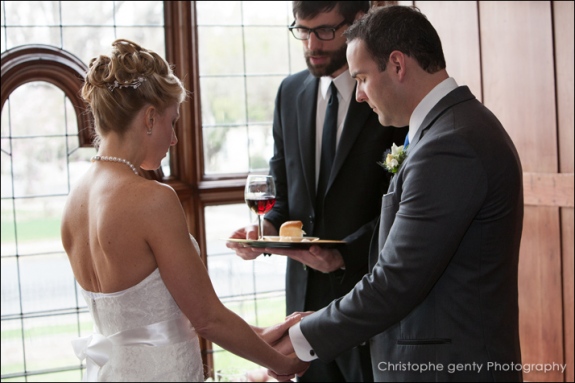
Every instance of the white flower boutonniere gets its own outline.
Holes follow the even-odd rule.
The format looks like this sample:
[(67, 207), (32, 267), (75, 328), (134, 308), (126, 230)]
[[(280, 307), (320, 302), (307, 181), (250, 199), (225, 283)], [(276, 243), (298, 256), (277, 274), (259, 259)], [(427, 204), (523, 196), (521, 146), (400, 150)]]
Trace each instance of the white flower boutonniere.
[(386, 150), (383, 156), (383, 161), (377, 163), (381, 166), (388, 171), (393, 174), (397, 173), (401, 165), (407, 156), (407, 152), (403, 145), (399, 146), (399, 147), (394, 144), (393, 143), (391, 149)]

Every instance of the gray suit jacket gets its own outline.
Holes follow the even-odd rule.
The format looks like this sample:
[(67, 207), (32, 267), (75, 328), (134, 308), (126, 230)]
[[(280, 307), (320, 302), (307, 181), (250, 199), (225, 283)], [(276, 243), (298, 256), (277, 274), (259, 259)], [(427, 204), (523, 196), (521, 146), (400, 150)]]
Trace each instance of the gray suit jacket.
[[(361, 280), (350, 293), (302, 321), (301, 330), (321, 359), (330, 360), (343, 351), (369, 339), (375, 381), (490, 381), (521, 380), (521, 373), (508, 368), (511, 363), (521, 363), (518, 328), (517, 269), (523, 218), (522, 168), (515, 147), (497, 118), (474, 97), (467, 87), (459, 87), (448, 94), (428, 114), (409, 148), (407, 157), (382, 200), (377, 252), (371, 254), (372, 271)], [(463, 371), (451, 371), (458, 363), (468, 368)], [(420, 372), (424, 364), (430, 371)]]

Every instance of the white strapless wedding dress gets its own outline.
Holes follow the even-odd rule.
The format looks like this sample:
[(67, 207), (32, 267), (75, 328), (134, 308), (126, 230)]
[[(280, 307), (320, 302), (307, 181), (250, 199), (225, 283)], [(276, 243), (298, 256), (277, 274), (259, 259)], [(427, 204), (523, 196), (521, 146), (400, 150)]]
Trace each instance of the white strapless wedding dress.
[(136, 285), (117, 293), (97, 293), (81, 290), (94, 320), (94, 334), (72, 341), (75, 353), (81, 360), (86, 359), (87, 370), (84, 381), (185, 381), (189, 382), (204, 381), (203, 368), (198, 337), (187, 317), (183, 314), (167, 289), (159, 273), (159, 269), (155, 269), (150, 275)]

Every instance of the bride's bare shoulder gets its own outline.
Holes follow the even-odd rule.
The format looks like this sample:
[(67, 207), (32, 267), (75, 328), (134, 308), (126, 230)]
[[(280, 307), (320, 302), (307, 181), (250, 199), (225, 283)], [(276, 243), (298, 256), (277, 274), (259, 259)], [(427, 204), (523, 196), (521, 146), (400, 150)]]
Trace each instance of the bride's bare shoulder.
[(155, 206), (160, 207), (168, 207), (172, 205), (176, 205), (176, 207), (181, 207), (179, 199), (175, 190), (171, 186), (157, 181), (143, 180), (137, 187), (139, 198), (151, 208)]

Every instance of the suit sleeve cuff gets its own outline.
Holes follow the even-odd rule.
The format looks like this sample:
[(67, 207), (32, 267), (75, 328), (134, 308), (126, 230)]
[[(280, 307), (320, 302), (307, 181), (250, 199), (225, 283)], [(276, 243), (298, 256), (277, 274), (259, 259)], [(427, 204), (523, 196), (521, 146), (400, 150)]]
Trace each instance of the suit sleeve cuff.
[(305, 362), (308, 362), (317, 359), (317, 355), (309, 343), (304, 336), (300, 328), (300, 323), (298, 323), (289, 329), (289, 335), (296, 354), (299, 359)]

